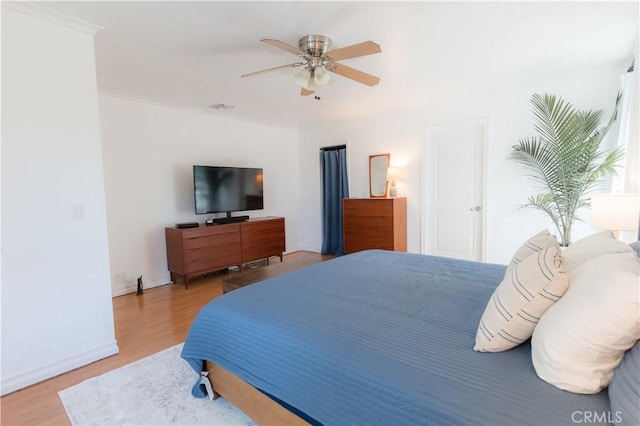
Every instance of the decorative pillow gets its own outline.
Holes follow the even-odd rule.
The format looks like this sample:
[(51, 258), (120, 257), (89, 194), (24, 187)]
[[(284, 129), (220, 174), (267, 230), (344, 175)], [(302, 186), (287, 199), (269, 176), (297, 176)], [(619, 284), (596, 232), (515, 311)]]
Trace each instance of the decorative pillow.
[(556, 237), (550, 234), (548, 230), (543, 230), (530, 238), (516, 251), (507, 268), (505, 276), (509, 273), (512, 268), (530, 256), (548, 247), (558, 246)]
[(640, 340), (628, 351), (624, 355), (620, 365), (614, 371), (609, 388), (609, 396), (612, 415), (615, 422), (627, 425), (640, 425)]
[(547, 247), (516, 265), (506, 276), (491, 296), (480, 321), (477, 332), (474, 350), (482, 352), (497, 352), (511, 349), (529, 338), (542, 314), (566, 292), (568, 285), (568, 279), (561, 267), (561, 258), (558, 247)]
[(624, 354), (640, 337), (640, 259), (633, 253), (619, 253), (599, 256), (577, 267), (570, 275), (571, 285), (564, 296), (546, 311), (535, 328), (532, 339), (532, 361), (537, 374), (543, 380), (561, 389), (577, 393), (596, 393), (608, 385), (614, 370), (621, 360)]
[(566, 272), (569, 273), (578, 266), (591, 259), (607, 254), (633, 252), (629, 245), (616, 239), (611, 231), (606, 231), (591, 235), (580, 240), (566, 248), (563, 252), (563, 265)]

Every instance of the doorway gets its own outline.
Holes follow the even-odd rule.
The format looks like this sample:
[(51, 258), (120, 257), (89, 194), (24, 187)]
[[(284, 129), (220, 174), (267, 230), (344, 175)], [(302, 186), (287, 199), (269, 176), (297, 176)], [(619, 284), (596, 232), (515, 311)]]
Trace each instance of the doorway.
[(486, 134), (486, 119), (477, 119), (428, 128), (424, 130), (423, 154), (423, 186), (424, 190), (423, 203), (423, 253), (433, 255), (480, 261), (484, 261), (484, 224), (485, 220), (484, 201), (485, 195), (484, 178), (485, 172), (484, 157)]

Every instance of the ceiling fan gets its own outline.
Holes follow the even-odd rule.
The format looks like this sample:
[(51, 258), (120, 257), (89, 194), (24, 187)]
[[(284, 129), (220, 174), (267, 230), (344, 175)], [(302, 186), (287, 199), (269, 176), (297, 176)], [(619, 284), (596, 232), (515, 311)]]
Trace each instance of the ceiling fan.
[(380, 78), (339, 63), (338, 61), (382, 52), (380, 46), (372, 41), (367, 41), (335, 50), (329, 50), (332, 42), (329, 37), (322, 35), (307, 35), (300, 39), (297, 48), (281, 41), (273, 39), (262, 39), (261, 41), (294, 54), (300, 58), (299, 62), (288, 64), (242, 75), (243, 78), (285, 68), (303, 67), (303, 69), (295, 74), (293, 79), (301, 85), (301, 96), (307, 96), (315, 93), (314, 98), (319, 100), (318, 89), (330, 83), (331, 77), (328, 71), (369, 86), (378, 85)]

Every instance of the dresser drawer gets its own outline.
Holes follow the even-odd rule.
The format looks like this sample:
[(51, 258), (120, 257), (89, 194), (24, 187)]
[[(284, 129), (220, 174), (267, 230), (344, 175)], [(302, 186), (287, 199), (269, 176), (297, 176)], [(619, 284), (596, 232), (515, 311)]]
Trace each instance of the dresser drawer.
[(219, 247), (223, 247), (232, 244), (240, 245), (239, 233), (222, 233), (217, 235), (210, 235), (194, 238), (184, 239), (183, 245), (185, 250), (193, 249), (210, 247), (214, 248)]
[(394, 242), (392, 237), (382, 235), (374, 236), (359, 234), (353, 234), (351, 235), (345, 236), (345, 251), (348, 253), (371, 249), (394, 250)]
[(281, 249), (281, 251), (284, 249), (283, 244), (284, 238), (284, 234), (280, 235), (272, 236), (267, 235), (261, 238), (255, 238), (248, 241), (243, 241), (242, 246), (243, 250), (252, 250), (267, 247), (277, 247)]
[(344, 206), (344, 216), (351, 216), (364, 217), (369, 216), (392, 217), (393, 213), (393, 204), (385, 199), (378, 200), (376, 199), (366, 200), (366, 203), (361, 200), (355, 200), (345, 199)]
[(242, 231), (242, 238), (243, 248), (248, 247), (252, 245), (259, 244), (263, 241), (273, 240), (278, 241), (284, 238), (285, 235), (284, 220), (274, 220), (272, 221), (265, 221), (243, 224)]
[(240, 228), (240, 224), (222, 224), (220, 225), (202, 226), (198, 228), (190, 229), (185, 229), (181, 231), (182, 238), (186, 240), (196, 238), (211, 236), (215, 236), (223, 234), (228, 234), (239, 233)]
[(196, 273), (202, 271), (209, 271), (217, 268), (222, 269), (232, 265), (240, 265), (241, 255), (240, 243), (239, 241), (223, 246), (209, 246), (187, 249), (184, 252), (185, 263), (189, 266), (190, 273)]
[(361, 216), (345, 216), (344, 221), (345, 232), (348, 228), (352, 230), (358, 229), (365, 230), (368, 232), (388, 232), (392, 230), (393, 226), (393, 217)]

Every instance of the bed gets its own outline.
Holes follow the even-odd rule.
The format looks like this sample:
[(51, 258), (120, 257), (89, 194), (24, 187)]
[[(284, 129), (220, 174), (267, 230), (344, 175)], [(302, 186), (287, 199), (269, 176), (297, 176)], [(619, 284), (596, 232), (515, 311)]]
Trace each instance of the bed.
[[(575, 413), (610, 411), (607, 390), (591, 395), (580, 395), (560, 390), (538, 378), (532, 365), (530, 343), (526, 342), (511, 350), (497, 353), (481, 353), (472, 351), (478, 323), (488, 300), (505, 273), (506, 266), (415, 254), (370, 250), (337, 258), (236, 290), (212, 301), (197, 316), (185, 342), (182, 356), (198, 374), (204, 369), (211, 370), (213, 388), (260, 423), (304, 423), (334, 425), (414, 425), (418, 424), (553, 425), (575, 423)], [(204, 396), (204, 386), (196, 384), (192, 391), (195, 396)], [(590, 423), (607, 422), (604, 417), (592, 418)]]

